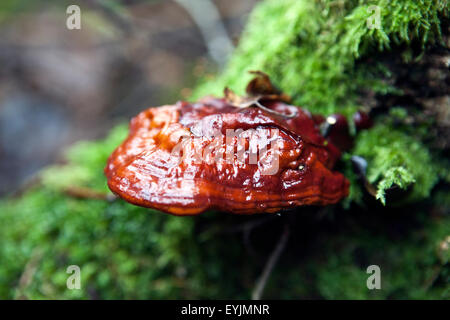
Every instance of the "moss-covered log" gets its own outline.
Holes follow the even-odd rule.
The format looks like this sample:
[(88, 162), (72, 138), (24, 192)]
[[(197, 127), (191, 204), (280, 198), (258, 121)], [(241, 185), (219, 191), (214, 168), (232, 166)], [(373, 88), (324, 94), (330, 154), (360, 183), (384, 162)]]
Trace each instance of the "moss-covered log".
[[(264, 298), (354, 298), (359, 299), (410, 298), (450, 298), (450, 216), (448, 142), (441, 140), (449, 137), (448, 71), (449, 57), (449, 26), (447, 0), (351, 1), (265, 0), (255, 8), (238, 47), (226, 69), (214, 79), (202, 82), (194, 93), (193, 99), (206, 94), (220, 94), (226, 85), (240, 93), (249, 78), (247, 71), (256, 69), (268, 73), (275, 84), (294, 98), (295, 103), (317, 113), (329, 114), (339, 112), (349, 116), (357, 109), (369, 110), (375, 119), (375, 128), (356, 136), (356, 146), (343, 159), (341, 167), (353, 183), (351, 195), (343, 205), (323, 208), (303, 208), (278, 216), (241, 217), (212, 212), (198, 217), (172, 217), (121, 202), (74, 198), (66, 190), (75, 186), (108, 193), (103, 171), (107, 157), (126, 135), (126, 126), (116, 127), (105, 141), (80, 143), (69, 151), (67, 164), (45, 170), (39, 183), (20, 196), (0, 201), (0, 298), (55, 298), (248, 298), (265, 261), (286, 221), (291, 224), (291, 239), (269, 282)], [(351, 153), (368, 159), (367, 179), (378, 188), (377, 199), (367, 193), (353, 171), (350, 161)], [(68, 290), (66, 268), (70, 265), (80, 265), (82, 274), (82, 290)], [(382, 274), (382, 290), (368, 290), (366, 267), (379, 264)], [(367, 28), (367, 21), (374, 13), (371, 4), (380, 8), (381, 28)], [(262, 223), (250, 229), (260, 218)]]

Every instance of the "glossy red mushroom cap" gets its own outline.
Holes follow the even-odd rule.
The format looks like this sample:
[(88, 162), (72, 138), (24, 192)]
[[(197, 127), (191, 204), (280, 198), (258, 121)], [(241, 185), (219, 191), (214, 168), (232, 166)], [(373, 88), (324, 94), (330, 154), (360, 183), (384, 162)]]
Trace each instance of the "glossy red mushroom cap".
[(326, 205), (335, 203), (348, 195), (350, 182), (340, 173), (331, 171), (341, 152), (322, 136), (317, 126), (308, 112), (278, 100), (260, 98), (258, 102), (262, 108), (251, 104), (244, 108), (232, 104), (225, 99), (208, 97), (196, 103), (184, 102), (145, 110), (131, 121), (129, 137), (110, 156), (105, 172), (110, 189), (124, 200), (140, 206), (152, 208), (178, 215), (195, 215), (210, 209), (242, 214), (265, 213), (274, 213), (286, 208), (305, 205)]

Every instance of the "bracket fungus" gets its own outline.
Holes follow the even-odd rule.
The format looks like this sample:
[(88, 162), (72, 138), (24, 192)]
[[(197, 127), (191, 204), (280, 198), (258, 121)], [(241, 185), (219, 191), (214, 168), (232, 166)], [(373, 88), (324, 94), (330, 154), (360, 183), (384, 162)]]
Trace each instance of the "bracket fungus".
[[(206, 97), (195, 103), (181, 102), (156, 108), (150, 108), (142, 112), (131, 121), (129, 136), (111, 155), (105, 169), (109, 187), (118, 196), (131, 203), (177, 215), (195, 215), (211, 209), (240, 214), (274, 213), (287, 208), (305, 205), (323, 205), (334, 204), (349, 194), (349, 182), (341, 173), (332, 171), (341, 154), (340, 150), (333, 142), (333, 136), (324, 137), (319, 130), (324, 117), (315, 117), (306, 110), (288, 104), (289, 98), (275, 89), (266, 74), (255, 72), (257, 77), (247, 85), (247, 96), (242, 98), (225, 88), (225, 98)], [(338, 138), (342, 141), (342, 131)]]

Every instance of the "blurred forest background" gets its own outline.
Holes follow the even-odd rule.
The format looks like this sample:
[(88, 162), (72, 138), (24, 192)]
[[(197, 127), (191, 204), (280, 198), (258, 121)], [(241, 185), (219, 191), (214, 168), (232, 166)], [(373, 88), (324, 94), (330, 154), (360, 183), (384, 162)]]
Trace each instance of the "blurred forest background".
[[(278, 243), (288, 242), (268, 280), (262, 298), (289, 299), (450, 299), (450, 48), (450, 28), (447, 0), (258, 0), (114, 0), (75, 1), (81, 8), (82, 30), (66, 29), (66, 8), (72, 1), (1, 0), (0, 11), (0, 299), (188, 299), (251, 298), (269, 257)], [(249, 77), (248, 70), (263, 70), (297, 105), (325, 115), (341, 113), (349, 117), (357, 110), (368, 112), (374, 121), (374, 128), (358, 133), (352, 127), (355, 143), (352, 151), (345, 153), (337, 169), (347, 176), (352, 184), (349, 197), (333, 207), (303, 207), (278, 215), (242, 216), (213, 212), (194, 217), (177, 217), (115, 201), (104, 201), (108, 191), (103, 171), (108, 156), (126, 136), (128, 119), (147, 107), (173, 103), (179, 99), (193, 100), (207, 94), (221, 95), (225, 85), (242, 94)], [(69, 290), (66, 285), (68, 265), (81, 267), (81, 290)], [(381, 290), (367, 289), (367, 266), (378, 265), (381, 269)], [(74, 187), (95, 190), (101, 199), (86, 199), (70, 192)], [(355, 171), (351, 159), (354, 154), (367, 159), (367, 172)], [(373, 4), (380, 8), (380, 28), (369, 28), (367, 21), (374, 18)], [(291, 232), (287, 240), (285, 231), (288, 224)]]
[[(6, 0), (0, 2), (0, 105), (0, 195), (13, 192), (22, 186), (44, 165), (58, 161), (61, 151), (76, 140), (101, 138), (117, 123), (126, 121), (145, 108), (164, 104), (188, 97), (197, 78), (222, 68), (238, 39), (248, 15), (256, 0), (180, 1), (150, 0), (110, 1), (100, 0), (72, 1)], [(66, 26), (66, 8), (71, 4), (79, 4), (83, 20), (81, 30), (69, 30)]]

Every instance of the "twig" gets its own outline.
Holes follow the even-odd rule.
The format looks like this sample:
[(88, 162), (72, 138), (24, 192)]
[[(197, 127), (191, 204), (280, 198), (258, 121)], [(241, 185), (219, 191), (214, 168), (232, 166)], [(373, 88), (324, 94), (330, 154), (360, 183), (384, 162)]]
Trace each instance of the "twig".
[(88, 188), (75, 186), (65, 188), (65, 193), (72, 197), (83, 199), (90, 199), (101, 200), (111, 202), (118, 198), (114, 194), (110, 193), (102, 192), (98, 191)]
[(284, 228), (283, 232), (275, 248), (265, 266), (262, 274), (258, 280), (254, 289), (252, 293), (252, 300), (260, 300), (262, 295), (268, 279), (273, 269), (285, 247), (286, 244), (289, 237), (290, 231), (289, 226), (287, 223)]

